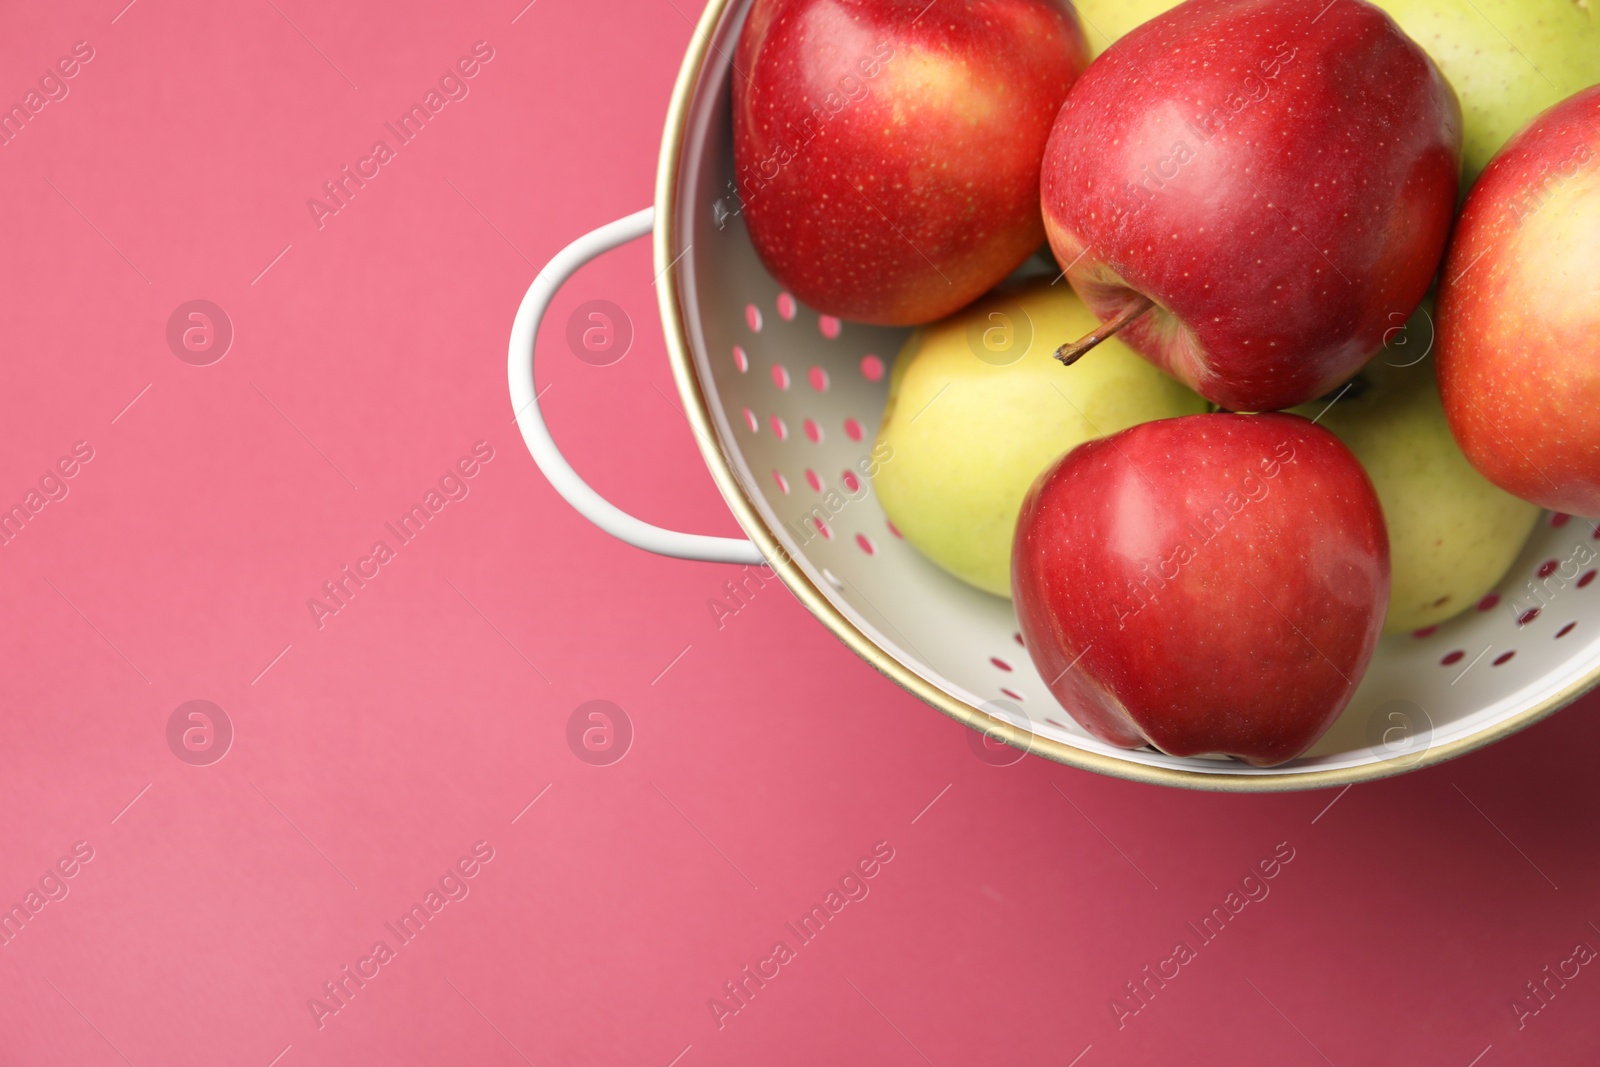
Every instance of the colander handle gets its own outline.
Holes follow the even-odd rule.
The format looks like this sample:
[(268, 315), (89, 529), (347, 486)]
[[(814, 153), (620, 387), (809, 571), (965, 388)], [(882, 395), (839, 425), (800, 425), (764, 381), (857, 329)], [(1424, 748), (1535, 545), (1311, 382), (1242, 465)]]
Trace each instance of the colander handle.
[(696, 561), (743, 564), (762, 564), (764, 556), (750, 540), (683, 533), (651, 525), (619, 509), (586, 484), (557, 448), (541, 412), (534, 386), (533, 360), (538, 328), (555, 294), (578, 269), (601, 254), (652, 232), (655, 214), (653, 206), (596, 229), (560, 250), (534, 279), (516, 312), (509, 343), (508, 372), (511, 401), (521, 434), (537, 466), (560, 495), (589, 521), (623, 542), (657, 554)]

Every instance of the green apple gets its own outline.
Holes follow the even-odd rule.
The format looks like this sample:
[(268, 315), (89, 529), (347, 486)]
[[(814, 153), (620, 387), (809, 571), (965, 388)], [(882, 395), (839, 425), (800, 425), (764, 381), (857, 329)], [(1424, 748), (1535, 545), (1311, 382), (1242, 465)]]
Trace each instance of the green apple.
[(1497, 488), (1476, 471), (1456, 444), (1445, 417), (1432, 359), (1424, 356), (1434, 334), (1426, 304), (1338, 396), (1294, 410), (1336, 433), (1363, 464), (1377, 491), (1389, 533), (1392, 575), (1386, 633), (1400, 633), (1434, 625), (1474, 605), (1497, 584), (1517, 558), (1540, 515), (1540, 509)]
[(1079, 444), (1150, 420), (1203, 412), (1205, 402), (1112, 337), (1071, 368), (1052, 358), (1061, 338), (1077, 337), (1096, 329), (1098, 321), (1066, 284), (1044, 278), (997, 290), (961, 312), (913, 332), (895, 361), (878, 441), (893, 447), (894, 462), (883, 465), (873, 487), (887, 515), (908, 541), (945, 570), (985, 591), (1009, 598), (1012, 537), (1023, 499), (1033, 480), (1061, 454)]
[(1573, 93), (1600, 82), (1600, 4), (1584, 0), (1376, 0), (1400, 26), (1430, 54), (1456, 90), (1464, 112), (1464, 189), (1472, 184), (1497, 151), (1533, 117)]
[[(1435, 61), (1459, 95), (1464, 117), (1464, 193), (1500, 147), (1534, 116), (1573, 93), (1600, 82), (1600, 0), (1375, 0)], [(1093, 55), (1097, 55), (1127, 31), (1177, 5), (1173, 0), (1075, 0)]]
[(1176, 6), (1179, 0), (1074, 0), (1074, 6), (1082, 23), (1086, 38), (1089, 44), (1091, 61), (1096, 58), (1112, 44), (1134, 28)]

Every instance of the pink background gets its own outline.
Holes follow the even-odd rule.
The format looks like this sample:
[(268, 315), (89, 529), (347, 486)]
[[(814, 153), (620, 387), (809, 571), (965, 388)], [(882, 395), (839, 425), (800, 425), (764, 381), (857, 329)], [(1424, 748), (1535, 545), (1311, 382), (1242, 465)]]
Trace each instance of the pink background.
[[(0, 722), (0, 904), (18, 903), (79, 840), (95, 854), (0, 952), (0, 1062), (7, 1064), (826, 1064), (1552, 1064), (1594, 1059), (1600, 969), (1586, 967), (1519, 1031), (1510, 1001), (1581, 940), (1600, 947), (1594, 700), (1469, 759), (1336, 795), (1213, 796), (1130, 785), (1031, 759), (1003, 768), (976, 759), (965, 732), (876, 675), (781, 591), (764, 594), (718, 632), (706, 604), (733, 569), (656, 559), (608, 540), (558, 499), (516, 439), (503, 375), (511, 313), (536, 266), (581, 232), (648, 204), (668, 91), (698, 12), (689, 0), (537, 0), (424, 5), (139, 1), (18, 6), (0, 40), (0, 101), (16, 100), (79, 39), (96, 55), (0, 154), (5, 330), (0, 503), (20, 502), (54, 461), (85, 440), (95, 455), (0, 553), (4, 714)], [(586, 268), (555, 303), (539, 373), (555, 435), (598, 490), (651, 521), (699, 532), (737, 533), (672, 403), (645, 246), (637, 244)], [(305, 203), (479, 39), (495, 50), (469, 89), (319, 230)], [(319, 630), (305, 604), (480, 440), (495, 450), (469, 488)], [(895, 858), (721, 1029), (706, 1004), (880, 841)], [(494, 850), (469, 887), (320, 1027), (307, 1001), (389, 935), (386, 928), (480, 840)], [(1295, 859), (1120, 1030), (1109, 1002), (1153, 964), (1282, 841)], [(623, 306), (638, 332), (632, 353), (610, 368), (580, 363), (562, 338), (569, 310), (595, 297)], [(598, 697), (623, 707), (636, 733), (627, 757), (608, 767), (581, 763), (565, 740), (572, 710)], [(168, 316), (196, 297), (225, 308), (236, 337), (220, 363), (191, 367), (168, 350)], [(237, 734), (221, 762), (192, 767), (167, 747), (168, 717), (192, 698), (219, 704)]]

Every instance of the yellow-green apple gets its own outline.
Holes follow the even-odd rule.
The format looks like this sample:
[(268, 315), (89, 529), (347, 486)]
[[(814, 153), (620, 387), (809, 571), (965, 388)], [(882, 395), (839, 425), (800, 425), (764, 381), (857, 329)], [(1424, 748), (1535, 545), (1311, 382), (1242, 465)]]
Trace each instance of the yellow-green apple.
[(1439, 300), (1438, 375), (1445, 411), (1457, 441), (1476, 468), (1493, 483), (1526, 500), (1561, 512), (1600, 517), (1600, 306), (1600, 86), (1584, 91), (1540, 115), (1512, 140), (1484, 172), (1465, 204), (1442, 276)]
[(1182, 0), (1074, 0), (1074, 4), (1083, 26), (1091, 60), (1096, 58), (1119, 39), (1141, 24), (1176, 6)]
[(1204, 414), (1147, 423), (1077, 448), (1055, 463), (1031, 488), (1019, 517), (1013, 561), (1014, 598), (1027, 650), (1055, 697), (1086, 730), (1110, 744), (1131, 748), (1149, 744), (1178, 757), (1224, 753), (1256, 766), (1272, 766), (1296, 757), (1315, 743), (1343, 710), (1370, 662), (1382, 628), (1390, 581), (1388, 546), (1380, 504), (1360, 464), (1334, 435), (1297, 415)]
[(1600, 82), (1600, 7), (1587, 0), (1376, 0), (1437, 62), (1461, 99), (1464, 121), (1464, 185), (1471, 185), (1495, 154), (1529, 120), (1570, 93)]
[(1034, 478), (1059, 455), (1082, 442), (1144, 421), (1204, 411), (1206, 402), (1113, 340), (1093, 359), (1064, 371), (1052, 358), (1055, 336), (1093, 329), (1096, 320), (1066, 284), (1041, 279), (1019, 287), (999, 290), (954, 316), (913, 332), (894, 365), (878, 441), (892, 447), (896, 462), (885, 466), (873, 483), (878, 500), (904, 537), (941, 568), (990, 593), (1009, 597), (1012, 536), (1023, 498)]
[(1419, 304), (1439, 264), (1457, 201), (1461, 135), (1459, 105), (1432, 61), (1379, 10), (1359, 0), (1191, 0), (1132, 31), (1091, 65), (1063, 105), (1051, 135), (1042, 173), (1043, 209), (1051, 247), (1074, 287), (1110, 330), (1124, 325), (1128, 344), (1209, 399), (1234, 411), (1264, 411), (1301, 404), (1345, 382), (1379, 346), (1395, 315), (1409, 316)]
[(1385, 632), (1400, 633), (1434, 625), (1474, 605), (1498, 583), (1516, 559), (1538, 519), (1540, 509), (1501, 490), (1479, 475), (1457, 446), (1446, 421), (1435, 378), (1434, 361), (1425, 354), (1434, 337), (1430, 318), (1422, 311), (1334, 398), (1295, 409), (1334, 433), (1362, 463), (1381, 501), (1389, 538), (1392, 580)]
[[(1600, 5), (1586, 0), (1374, 0), (1433, 58), (1460, 97), (1464, 123), (1464, 185), (1470, 185), (1502, 145), (1528, 120), (1569, 93), (1600, 82)], [(1076, 4), (1094, 57), (1131, 29), (1175, 6), (1178, 0), (1077, 0)]]
[(1044, 242), (1037, 182), (1044, 148), (1055, 114), (1087, 62), (1087, 46), (1068, 0), (971, 0), (933, 5), (920, 0), (755, 0), (737, 44), (732, 81), (735, 171), (742, 212), (755, 248), (772, 274), (806, 304), (826, 314), (893, 326), (926, 323), (957, 310), (999, 283)]

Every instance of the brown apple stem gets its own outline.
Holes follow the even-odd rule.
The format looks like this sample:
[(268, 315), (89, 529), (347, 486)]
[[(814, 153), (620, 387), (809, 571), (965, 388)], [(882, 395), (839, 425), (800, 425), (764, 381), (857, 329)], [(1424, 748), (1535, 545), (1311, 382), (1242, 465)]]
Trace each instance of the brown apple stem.
[(1148, 296), (1139, 295), (1137, 299), (1111, 320), (1101, 325), (1094, 331), (1077, 341), (1062, 345), (1055, 353), (1055, 357), (1065, 365), (1070, 366), (1106, 339), (1113, 336), (1156, 305)]

